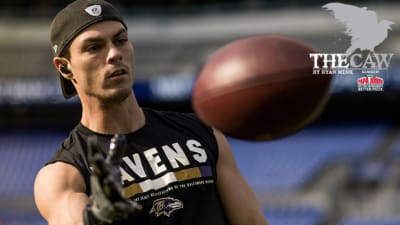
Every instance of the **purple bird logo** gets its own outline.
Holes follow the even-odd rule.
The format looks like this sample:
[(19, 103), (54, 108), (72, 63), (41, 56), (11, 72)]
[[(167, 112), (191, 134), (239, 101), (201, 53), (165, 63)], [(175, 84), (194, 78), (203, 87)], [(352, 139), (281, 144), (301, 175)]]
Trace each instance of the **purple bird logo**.
[(164, 198), (157, 199), (153, 201), (153, 205), (149, 213), (150, 214), (154, 213), (156, 217), (163, 215), (170, 217), (173, 212), (179, 209), (185, 208), (182, 202), (178, 199), (177, 199), (170, 197), (166, 197)]

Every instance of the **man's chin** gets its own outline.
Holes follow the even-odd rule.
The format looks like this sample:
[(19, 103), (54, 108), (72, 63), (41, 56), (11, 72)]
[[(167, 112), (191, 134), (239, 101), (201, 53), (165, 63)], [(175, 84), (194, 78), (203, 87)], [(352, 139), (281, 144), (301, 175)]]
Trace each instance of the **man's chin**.
[(104, 95), (102, 99), (105, 103), (117, 103), (125, 101), (132, 93), (133, 95), (133, 90), (131, 89), (122, 89), (114, 91), (112, 93), (108, 93), (105, 97)]

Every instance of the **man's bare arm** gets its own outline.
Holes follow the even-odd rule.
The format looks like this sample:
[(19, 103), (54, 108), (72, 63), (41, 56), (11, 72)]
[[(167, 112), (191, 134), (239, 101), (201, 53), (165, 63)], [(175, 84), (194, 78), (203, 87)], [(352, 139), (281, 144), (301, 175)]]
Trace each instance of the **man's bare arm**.
[(43, 217), (45, 218), (49, 225), (83, 225), (83, 216), (82, 218), (83, 211), (88, 201), (88, 197), (85, 192), (86, 186), (82, 176), (76, 168), (66, 163), (60, 162), (56, 162), (56, 163), (48, 165), (40, 170), (36, 178), (34, 186), (34, 194), (36, 206)]
[(218, 131), (214, 131), (218, 142), (219, 152), (219, 156), (217, 166), (217, 174), (218, 172), (217, 183), (218, 189), (223, 203), (224, 209), (228, 217), (229, 221), (232, 225), (268, 225), (268, 224), (261, 210), (254, 193), (249, 186), (241, 174), (238, 168), (226, 138)]

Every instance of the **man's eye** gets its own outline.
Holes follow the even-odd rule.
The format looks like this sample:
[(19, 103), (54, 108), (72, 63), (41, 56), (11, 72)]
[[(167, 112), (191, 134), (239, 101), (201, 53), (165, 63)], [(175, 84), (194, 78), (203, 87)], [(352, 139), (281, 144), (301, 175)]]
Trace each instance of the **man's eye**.
[(128, 40), (129, 39), (123, 38), (119, 38), (121, 39), (117, 39), (115, 42), (116, 45), (121, 45), (125, 44)]
[(92, 45), (90, 45), (85, 48), (85, 51), (92, 52), (97, 51), (100, 47), (100, 45), (94, 44)]

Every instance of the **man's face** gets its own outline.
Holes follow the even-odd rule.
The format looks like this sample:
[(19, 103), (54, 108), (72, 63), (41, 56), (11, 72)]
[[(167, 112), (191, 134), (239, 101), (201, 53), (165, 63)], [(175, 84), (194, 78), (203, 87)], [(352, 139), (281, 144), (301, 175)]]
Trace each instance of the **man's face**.
[(132, 45), (128, 38), (127, 32), (123, 25), (119, 22), (113, 21), (104, 21), (95, 24), (86, 29), (77, 36), (72, 42), (70, 46), (70, 69), (74, 76), (76, 89), (81, 98), (86, 97), (94, 97), (102, 101), (121, 101), (131, 94), (134, 76), (134, 50)]

